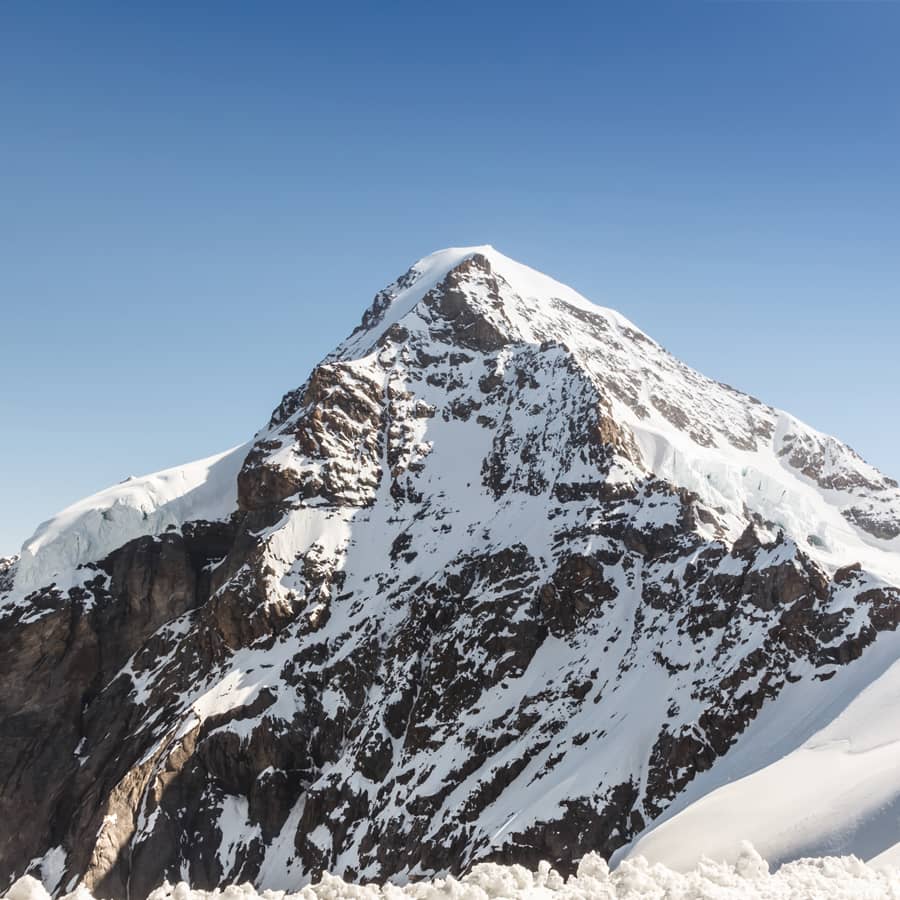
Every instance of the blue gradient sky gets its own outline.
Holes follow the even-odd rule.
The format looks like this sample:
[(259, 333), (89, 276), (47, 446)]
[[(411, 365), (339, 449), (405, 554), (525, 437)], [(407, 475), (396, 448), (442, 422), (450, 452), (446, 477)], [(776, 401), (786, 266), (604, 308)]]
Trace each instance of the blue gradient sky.
[(900, 2), (615, 4), (374, 4), (189, 4), (11, 3), (0, 5), (0, 429), (0, 551), (12, 552), (40, 521), (79, 497), (122, 479), (216, 452), (247, 439), (311, 366), (354, 326), (374, 293), (423, 254), (448, 245), (488, 243), (620, 310), (687, 362), (841, 437), (890, 474), (900, 477), (900, 301)]

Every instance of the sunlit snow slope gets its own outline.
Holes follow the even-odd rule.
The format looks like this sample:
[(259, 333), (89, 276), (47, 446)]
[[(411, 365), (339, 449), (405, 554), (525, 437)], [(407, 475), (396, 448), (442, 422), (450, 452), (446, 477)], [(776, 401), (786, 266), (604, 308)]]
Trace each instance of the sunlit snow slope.
[(29, 591), (66, 578), (82, 564), (102, 558), (126, 542), (142, 535), (156, 535), (191, 519), (215, 520), (228, 518), (236, 509), (236, 478), (249, 446), (245, 445), (218, 455), (142, 477), (130, 477), (121, 483), (75, 503), (41, 525), (23, 546), (18, 563), (15, 584), (17, 589)]
[[(833, 697), (825, 691), (810, 691), (804, 699), (812, 721), (827, 724), (785, 755), (759, 768), (744, 766), (751, 773), (709, 791), (710, 782), (701, 775), (671, 811), (683, 810), (658, 824), (632, 846), (628, 852), (684, 870), (692, 869), (703, 856), (734, 861), (742, 840), (750, 840), (773, 864), (804, 857), (853, 853), (878, 865), (900, 863), (900, 665), (894, 645), (871, 664), (889, 667), (855, 696)], [(764, 723), (774, 741), (796, 732), (792, 719), (803, 712), (788, 708), (773, 722)]]
[(594, 305), (572, 289), (485, 246), (441, 251), (415, 265), (417, 276), (408, 287), (403, 283), (389, 292), (382, 317), (361, 328), (333, 354), (332, 359), (366, 358), (380, 337), (398, 322), (414, 330), (427, 324), (417, 304), (452, 269), (474, 254), (483, 255), (510, 292), (498, 304), (486, 283), (472, 282), (472, 292), (488, 322), (513, 339), (536, 345), (548, 340), (564, 343), (591, 378), (611, 398), (613, 419), (628, 426), (640, 445), (640, 463), (657, 476), (698, 493), (705, 502), (728, 511), (725, 518), (732, 540), (745, 526), (747, 509), (778, 524), (823, 565), (838, 566), (858, 561), (889, 578), (900, 579), (900, 488), (845, 445), (807, 426), (789, 414), (703, 376), (677, 360), (618, 312)]

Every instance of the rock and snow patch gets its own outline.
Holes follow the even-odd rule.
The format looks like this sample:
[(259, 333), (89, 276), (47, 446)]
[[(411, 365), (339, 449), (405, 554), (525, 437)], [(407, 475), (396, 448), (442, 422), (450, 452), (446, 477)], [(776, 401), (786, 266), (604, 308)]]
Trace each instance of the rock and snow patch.
[[(897, 770), (900, 727), (900, 662), (895, 661), (896, 648), (876, 648), (869, 659), (874, 669), (886, 665), (886, 670), (864, 687), (857, 681), (834, 687), (822, 700), (841, 710), (833, 719), (827, 707), (810, 699), (806, 714), (832, 719), (797, 748), (766, 765), (761, 758), (748, 776), (731, 778), (730, 766), (740, 765), (741, 746), (726, 760), (717, 776), (720, 786), (711, 790), (712, 773), (701, 773), (669, 810), (636, 841), (613, 854), (613, 864), (628, 853), (686, 870), (698, 865), (704, 853), (727, 860), (742, 839), (748, 838), (776, 865), (788, 860), (851, 851), (868, 861), (889, 862), (896, 843), (900, 793)], [(770, 708), (761, 715), (758, 725), (767, 731), (773, 742), (790, 731), (784, 715), (797, 715), (797, 709), (778, 713)]]
[[(150, 893), (147, 900), (346, 900), (447, 900), (606, 900), (815, 900), (883, 900), (900, 897), (900, 869), (873, 869), (854, 857), (827, 857), (798, 860), (771, 874), (768, 863), (747, 843), (733, 865), (702, 859), (693, 870), (681, 873), (638, 857), (624, 862), (611, 872), (602, 857), (590, 853), (581, 860), (576, 875), (565, 879), (544, 861), (535, 873), (519, 865), (478, 864), (461, 879), (449, 877), (403, 885), (352, 884), (327, 873), (320, 882), (296, 892), (269, 890), (259, 892), (250, 884), (233, 885), (211, 891), (193, 889), (183, 882), (173, 886), (167, 882)], [(27, 875), (16, 882), (5, 896), (8, 900), (49, 900), (50, 895), (39, 881)], [(82, 886), (61, 900), (93, 900), (92, 895)]]
[(14, 586), (17, 591), (27, 592), (56, 582), (58, 587), (66, 587), (73, 571), (85, 563), (101, 559), (118, 547), (137, 537), (160, 534), (170, 527), (180, 528), (186, 521), (199, 520), (216, 521), (228, 518), (237, 507), (236, 478), (250, 445), (246, 444), (214, 456), (141, 477), (130, 477), (118, 484), (71, 505), (38, 527), (34, 535), (25, 542), (16, 568)]

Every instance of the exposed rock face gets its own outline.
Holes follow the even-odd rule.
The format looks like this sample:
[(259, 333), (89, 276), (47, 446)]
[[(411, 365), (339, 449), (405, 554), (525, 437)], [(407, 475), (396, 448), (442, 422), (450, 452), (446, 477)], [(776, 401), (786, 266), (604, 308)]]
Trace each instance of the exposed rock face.
[[(565, 872), (588, 849), (610, 854), (654, 822), (696, 778), (753, 735), (754, 721), (767, 704), (788, 702), (801, 684), (834, 685), (900, 617), (894, 522), (900, 507), (896, 486), (839, 444), (754, 400), (688, 370), (633, 326), (546, 279), (524, 284), (521, 267), (487, 251), (423, 262), (377, 296), (359, 329), (282, 402), (243, 460), (232, 517), (141, 537), (28, 596), (16, 590), (14, 561), (0, 561), (0, 732), (0, 820), (21, 823), (0, 838), (0, 882), (65, 853), (58, 889), (82, 879), (99, 897), (142, 899), (160, 880), (187, 877), (199, 888), (250, 879), (261, 887), (296, 887), (325, 869), (363, 880), (461, 870), (481, 858), (530, 864), (547, 857)], [(871, 507), (889, 524), (874, 531), (857, 511)]]
[(0, 593), (7, 594), (13, 590), (17, 557), (4, 557), (0, 559)]

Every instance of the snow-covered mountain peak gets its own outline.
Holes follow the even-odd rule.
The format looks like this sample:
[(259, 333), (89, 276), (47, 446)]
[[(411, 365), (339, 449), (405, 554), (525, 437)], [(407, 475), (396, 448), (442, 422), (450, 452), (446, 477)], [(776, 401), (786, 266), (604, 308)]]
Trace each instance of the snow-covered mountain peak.
[[(554, 345), (567, 354), (574, 378), (587, 381), (595, 393), (594, 403), (623, 436), (620, 445), (628, 464), (695, 493), (714, 513), (721, 534), (733, 542), (744, 532), (750, 514), (761, 518), (773, 533), (783, 529), (829, 571), (856, 561), (893, 579), (900, 573), (900, 489), (842, 443), (809, 427), (792, 416), (689, 368), (617, 311), (594, 304), (573, 289), (486, 246), (444, 249), (422, 259), (376, 296), (357, 330), (317, 369), (310, 383), (315, 387), (341, 378), (340, 369), (382, 380), (388, 367), (392, 383), (405, 384), (412, 369), (442, 364), (448, 371), (429, 375), (458, 385), (459, 403), (467, 376), (452, 362), (461, 353), (475, 353), (497, 372), (508, 369), (523, 351), (546, 353)], [(306, 386), (286, 396), (261, 440), (290, 428), (287, 420), (321, 396)], [(279, 468), (297, 459), (293, 445), (282, 442)]]
[[(872, 856), (888, 849), (876, 825), (895, 811), (900, 783), (889, 742), (879, 755), (874, 784), (847, 733), (859, 734), (866, 751), (894, 738), (894, 726), (859, 732), (858, 722), (895, 696), (900, 638), (900, 491), (843, 444), (779, 410), (693, 371), (619, 314), (486, 246), (444, 250), (425, 258), (376, 296), (358, 329), (288, 394), (250, 444), (217, 458), (122, 483), (59, 514), (27, 543), (20, 560), (0, 560), (0, 730), (14, 738), (1, 744), (0, 820), (21, 823), (0, 844), (0, 881), (28, 866), (59, 887), (79, 882), (109, 898), (143, 897), (163, 878), (188, 877), (203, 886), (250, 880), (259, 887), (296, 888), (328, 869), (358, 881), (462, 871), (477, 860), (529, 863), (548, 858), (568, 872), (587, 850), (624, 854), (636, 838), (657, 858), (668, 858), (667, 841), (647, 839), (667, 815), (701, 834), (721, 819), (716, 791), (731, 782), (747, 807), (785, 779), (808, 779), (803, 808), (781, 807), (777, 834), (748, 833), (778, 860), (824, 847)], [(854, 808), (807, 758), (827, 759), (865, 786), (865, 802)], [(836, 718), (869, 684), (877, 687), (852, 715)], [(744, 781), (783, 758), (778, 777)], [(747, 823), (770, 832), (764, 812)]]
[[(629, 479), (647, 472), (694, 493), (714, 512), (720, 533), (733, 542), (745, 531), (748, 512), (769, 524), (770, 533), (783, 529), (829, 571), (857, 561), (891, 579), (900, 575), (900, 488), (839, 441), (739, 391), (708, 378), (682, 363), (616, 310), (594, 304), (572, 288), (499, 252), (491, 244), (439, 250), (421, 259), (375, 297), (358, 328), (315, 369), (309, 382), (286, 396), (256, 440), (255, 459), (265, 452), (273, 474), (305, 466), (297, 446), (280, 438), (290, 420), (344, 377), (340, 370), (383, 381), (386, 365), (393, 385), (406, 383), (413, 368), (438, 364), (449, 371), (428, 376), (457, 384), (455, 404), (465, 391), (461, 379), (483, 376), (462, 371), (452, 360), (474, 351), (496, 375), (510, 367), (525, 348), (545, 355), (555, 345), (567, 355), (570, 377), (586, 381), (595, 393), (593, 402), (619, 431)], [(193, 517), (218, 518), (235, 508), (220, 477), (207, 477), (211, 459), (127, 482), (72, 506), (41, 526), (23, 548), (15, 579), (19, 590), (32, 590), (59, 578), (63, 572), (113, 548), (118, 540), (162, 531), (190, 510)], [(246, 449), (240, 449), (212, 470), (233, 478)]]
[[(541, 308), (566, 304), (596, 316), (604, 317), (636, 331), (636, 327), (615, 311), (598, 306), (568, 286), (499, 252), (491, 245), (441, 249), (417, 261), (398, 279), (379, 293), (364, 315), (361, 323), (348, 340), (341, 344), (330, 358), (350, 359), (370, 351), (381, 335), (415, 312), (420, 303), (434, 299), (433, 292), (448, 288), (447, 280), (467, 284), (466, 299), (474, 307), (505, 314), (492, 317), (507, 339), (541, 342), (552, 329), (552, 317), (547, 321), (548, 307), (541, 315)], [(482, 278), (473, 277), (476, 271)], [(483, 289), (478, 291), (479, 280)]]

